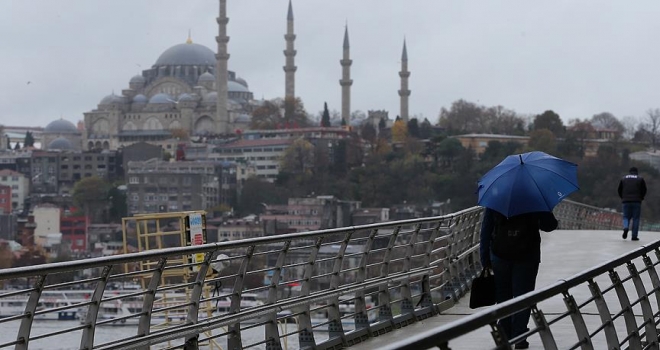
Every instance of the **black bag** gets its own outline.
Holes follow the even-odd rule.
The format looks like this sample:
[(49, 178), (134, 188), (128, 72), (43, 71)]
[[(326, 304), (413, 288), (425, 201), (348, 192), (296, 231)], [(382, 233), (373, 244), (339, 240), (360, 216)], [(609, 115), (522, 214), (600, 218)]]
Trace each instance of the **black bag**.
[(480, 307), (493, 305), (496, 303), (495, 282), (493, 271), (489, 268), (484, 268), (479, 276), (476, 277), (472, 282), (471, 292), (469, 306), (472, 310)]

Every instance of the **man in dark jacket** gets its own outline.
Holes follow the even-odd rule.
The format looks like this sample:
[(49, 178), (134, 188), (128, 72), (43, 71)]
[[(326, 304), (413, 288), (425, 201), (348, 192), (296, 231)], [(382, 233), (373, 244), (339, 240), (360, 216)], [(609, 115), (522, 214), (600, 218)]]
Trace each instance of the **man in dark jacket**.
[(635, 167), (631, 167), (628, 174), (621, 179), (618, 186), (618, 194), (622, 201), (623, 221), (623, 233), (622, 238), (626, 240), (630, 226), (630, 221), (633, 220), (632, 229), (632, 235), (631, 240), (638, 241), (638, 232), (640, 224), (641, 208), (641, 204), (647, 192), (647, 189), (645, 181), (642, 177), (638, 175), (638, 169)]

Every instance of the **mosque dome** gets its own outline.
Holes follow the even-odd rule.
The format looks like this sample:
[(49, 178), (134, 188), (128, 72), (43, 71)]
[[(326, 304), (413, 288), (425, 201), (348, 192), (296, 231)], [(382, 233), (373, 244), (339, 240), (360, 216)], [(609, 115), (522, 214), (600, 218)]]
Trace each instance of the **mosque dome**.
[(155, 66), (184, 65), (190, 65), (188, 66), (196, 65), (207, 66), (214, 65), (216, 61), (215, 53), (210, 49), (208, 47), (190, 42), (176, 45), (164, 51), (156, 61)]
[(73, 150), (74, 148), (70, 141), (67, 139), (63, 137), (58, 137), (52, 141), (48, 144), (47, 149), (52, 150)]
[(245, 86), (235, 81), (228, 80), (228, 91), (231, 92), (249, 92), (248, 88)]
[(75, 134), (80, 133), (74, 124), (66, 120), (62, 119), (58, 119), (50, 123), (45, 127), (44, 132), (52, 134)]
[(136, 103), (141, 103), (145, 104), (148, 102), (148, 98), (144, 95), (143, 94), (139, 94), (135, 96), (134, 95), (133, 102)]
[(138, 83), (142, 83), (142, 84), (146, 82), (146, 79), (141, 75), (135, 75), (130, 79), (129, 84)]
[(200, 75), (198, 79), (198, 83), (207, 82), (214, 82), (215, 80), (215, 76), (212, 74), (208, 72), (206, 72), (201, 75)]
[(236, 77), (236, 82), (237, 82), (242, 85), (246, 87), (247, 88), (249, 88), (249, 86), (245, 79), (238, 77), (237, 79)]
[(217, 100), (217, 92), (211, 92), (207, 94), (206, 94), (203, 99), (203, 102), (210, 103), (215, 103)]
[(99, 105), (106, 105), (114, 103), (123, 103), (124, 101), (122, 97), (114, 94), (113, 92), (112, 94), (105, 97), (100, 101)]
[(194, 101), (194, 99), (191, 94), (186, 93), (182, 93), (178, 98), (178, 102), (187, 102)]
[(248, 114), (240, 114), (234, 121), (237, 123), (249, 123), (251, 120), (252, 119), (250, 115)]
[(173, 99), (168, 94), (162, 93), (160, 93), (153, 96), (149, 99), (149, 103), (152, 104), (169, 104), (173, 103)]

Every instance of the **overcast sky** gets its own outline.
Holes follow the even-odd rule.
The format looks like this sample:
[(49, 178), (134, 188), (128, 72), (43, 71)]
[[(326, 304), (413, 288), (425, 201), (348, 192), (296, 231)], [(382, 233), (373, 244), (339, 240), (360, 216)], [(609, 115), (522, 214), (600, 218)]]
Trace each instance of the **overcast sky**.
[[(440, 109), (461, 98), (489, 106), (502, 105), (523, 114), (536, 114), (551, 108), (566, 121), (608, 111), (619, 117), (642, 116), (648, 108), (660, 107), (660, 40), (659, 1), (554, 0), (550, 1), (509, 0), (469, 1), (455, 0), (293, 0), (296, 30), (296, 94), (302, 98), (308, 111), (316, 114), (327, 100), (330, 109), (340, 110), (341, 53), (344, 25), (348, 22), (353, 63), (352, 110), (386, 109), (394, 119), (399, 109), (399, 71), (403, 37), (407, 37), (410, 76), (410, 113), (436, 122)], [(0, 124), (42, 126), (61, 117), (76, 123), (106, 95), (127, 88), (129, 78), (152, 65), (166, 48), (185, 42), (190, 28), (193, 41), (216, 50), (218, 0), (127, 0), (97, 1), (83, 0), (1, 0), (0, 9)], [(247, 80), (256, 98), (274, 98), (284, 95), (284, 55), (287, 0), (228, 0), (230, 69)]]

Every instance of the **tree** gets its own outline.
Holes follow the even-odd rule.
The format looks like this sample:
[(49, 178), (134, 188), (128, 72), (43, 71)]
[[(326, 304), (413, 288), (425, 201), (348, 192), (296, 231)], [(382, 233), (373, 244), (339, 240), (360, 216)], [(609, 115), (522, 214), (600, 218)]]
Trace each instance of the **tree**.
[(324, 108), (321, 120), (321, 126), (324, 127), (329, 127), (331, 126), (330, 119), (330, 114), (328, 109), (327, 102), (324, 102)]
[(99, 220), (102, 212), (106, 205), (108, 197), (109, 185), (106, 181), (101, 178), (96, 176), (86, 177), (75, 183), (72, 196), (74, 205), (82, 209), (92, 222), (95, 222)]
[(412, 137), (416, 138), (420, 138), (420, 129), (417, 118), (413, 118), (409, 120), (407, 124), (408, 134)]
[(12, 149), (11, 144), (10, 138), (8, 136), (7, 138), (7, 149)]
[(392, 127), (392, 141), (395, 142), (404, 142), (407, 140), (408, 136), (408, 131), (406, 123), (404, 120), (398, 117), (397, 122), (396, 120), (394, 124)]
[(487, 129), (483, 130), (494, 134), (515, 135), (525, 135), (525, 120), (517, 115), (515, 111), (507, 109), (502, 106), (496, 106), (494, 107), (490, 107), (483, 111), (483, 120), (487, 125)]
[(284, 155), (282, 156), (280, 169), (282, 171), (294, 174), (306, 174), (310, 173), (314, 166), (314, 146), (303, 138), (298, 138), (285, 151)]
[(17, 142), (14, 147), (14, 150), (20, 150), (21, 148), (20, 142)]
[(285, 114), (283, 120), (284, 126), (285, 128), (306, 127), (309, 123), (306, 110), (302, 101), (299, 97), (293, 98), (289, 97), (284, 99), (282, 107), (285, 111)]
[(543, 113), (535, 117), (533, 124), (533, 130), (546, 129), (553, 133), (557, 137), (563, 137), (565, 133), (565, 128), (561, 119), (559, 115), (551, 110), (548, 110)]
[(477, 133), (486, 132), (483, 129), (484, 124), (482, 123), (484, 108), (474, 103), (460, 99), (460, 100), (453, 102), (449, 110), (442, 107), (439, 118), (439, 124), (446, 129), (449, 135), (453, 135), (469, 133)]
[(184, 141), (189, 140), (189, 135), (188, 131), (182, 128), (172, 128), (174, 129), (170, 129), (171, 134), (173, 138)]
[(658, 133), (660, 129), (660, 109), (656, 108), (657, 109), (648, 109), (646, 118), (647, 122), (645, 125), (646, 130), (647, 130), (650, 137), (651, 145), (653, 150), (655, 151), (658, 137)]
[(361, 137), (365, 140), (371, 143), (372, 143), (376, 140), (377, 136), (377, 132), (375, 128), (371, 123), (367, 122), (362, 125), (360, 132)]
[(277, 129), (282, 120), (282, 117), (280, 107), (273, 101), (264, 101), (264, 103), (253, 111), (250, 126), (251, 129), (255, 129), (270, 130)]
[(114, 222), (120, 223), (122, 218), (126, 217), (128, 214), (127, 199), (126, 192), (120, 189), (119, 186), (112, 186), (108, 191), (108, 197), (110, 205), (109, 214), (109, 221)]
[(617, 138), (622, 136), (625, 130), (624, 125), (612, 114), (608, 112), (603, 112), (592, 116), (590, 122), (595, 128), (613, 130), (617, 132), (616, 137)]
[(546, 153), (553, 154), (556, 152), (556, 139), (554, 134), (550, 130), (546, 129), (538, 129), (530, 132), (530, 136), (529, 145), (530, 150), (541, 151)]
[(255, 177), (246, 179), (239, 197), (237, 210), (241, 215), (260, 214), (265, 210), (264, 204), (286, 204), (288, 196), (288, 192), (286, 188), (264, 180)]
[(438, 145), (436, 150), (438, 157), (441, 161), (441, 165), (448, 167), (452, 167), (454, 159), (460, 155), (464, 150), (464, 148), (458, 139), (449, 137), (441, 141)]
[(34, 146), (34, 138), (31, 132), (29, 131), (27, 131), (25, 137), (23, 147), (25, 148)]
[(379, 122), (378, 126), (379, 130), (382, 130), (386, 128), (387, 127), (387, 123), (384, 117), (382, 117)]

